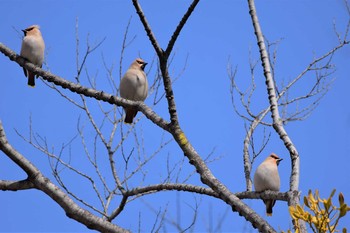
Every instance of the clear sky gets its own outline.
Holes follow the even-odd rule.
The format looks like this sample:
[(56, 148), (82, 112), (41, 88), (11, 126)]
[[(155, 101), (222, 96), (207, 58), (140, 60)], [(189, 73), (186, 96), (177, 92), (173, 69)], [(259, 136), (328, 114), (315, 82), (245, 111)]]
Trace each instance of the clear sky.
[[(236, 115), (231, 104), (230, 89), (227, 67), (229, 63), (237, 67), (237, 81), (244, 91), (250, 83), (249, 50), (253, 60), (260, 59), (246, 1), (224, 1), (201, 1), (182, 31), (174, 48), (175, 57), (169, 70), (172, 77), (182, 76), (173, 84), (180, 122), (188, 138), (203, 158), (214, 150), (214, 156), (222, 158), (209, 165), (214, 175), (234, 192), (244, 191), (245, 187), (242, 159), (243, 141), (245, 134), (245, 122)], [(119, 72), (120, 50), (126, 26), (131, 17), (129, 40), (136, 36), (124, 53), (122, 74), (134, 58), (140, 56), (150, 63), (156, 56), (130, 1), (16, 1), (0, 1), (0, 42), (19, 53), (21, 44), (21, 30), (33, 24), (39, 24), (46, 44), (46, 64), (42, 67), (72, 82), (76, 75), (76, 20), (79, 25), (78, 33), (80, 41), (80, 62), (86, 49), (86, 41), (93, 45), (106, 38), (103, 43), (87, 60), (87, 71), (82, 76), (82, 83), (87, 84), (86, 74), (96, 77), (98, 89), (111, 93), (103, 58), (108, 68), (114, 65), (113, 76), (119, 84)], [(344, 193), (346, 202), (350, 200), (350, 177), (348, 169), (350, 149), (349, 69), (350, 47), (345, 47), (332, 58), (337, 70), (330, 76), (335, 79), (330, 90), (309, 118), (304, 121), (291, 122), (285, 127), (300, 154), (301, 168), (300, 190), (304, 196), (309, 189), (319, 189), (322, 196), (327, 197), (334, 188)], [(75, 136), (78, 118), (86, 125), (87, 134), (93, 133), (83, 112), (70, 104), (38, 79), (34, 89), (28, 87), (21, 67), (0, 54), (0, 119), (4, 126), (10, 143), (52, 180), (51, 168), (47, 157), (20, 138), (15, 130), (28, 137), (31, 116), (33, 131), (48, 139), (48, 147), (58, 153), (61, 146)], [(269, 0), (257, 2), (257, 11), (265, 37), (271, 42), (282, 39), (278, 46), (275, 78), (279, 85), (292, 79), (303, 71), (314, 57), (319, 57), (337, 45), (338, 41), (333, 29), (333, 21), (342, 34), (349, 18), (342, 0)], [(47, 232), (89, 232), (86, 227), (68, 218), (56, 203), (37, 190), (14, 192), (0, 192), (0, 232), (11, 232), (40, 231)], [(140, 215), (143, 231), (150, 231), (156, 217), (154, 213), (149, 214), (148, 202), (157, 210), (163, 210), (167, 204), (171, 207), (176, 206), (176, 200), (183, 204), (180, 214), (182, 226), (188, 225), (194, 201), (200, 203), (198, 221), (195, 231), (206, 231), (210, 226), (210, 218), (214, 218), (212, 230), (216, 225), (217, 218), (225, 214), (228, 208), (223, 202), (192, 194), (160, 193), (131, 203), (115, 223), (136, 232)], [(139, 1), (161, 47), (165, 48), (172, 33), (191, 1), (157, 1)], [(173, 164), (184, 157), (173, 141), (159, 153), (145, 168), (148, 178), (143, 181), (139, 178), (129, 182), (130, 187), (157, 183), (166, 176), (167, 156)], [(281, 192), (289, 189), (290, 162), (288, 153), (274, 131), (267, 129), (267, 133), (272, 132), (269, 143), (254, 165), (253, 170), (272, 151), (284, 159), (279, 166), (281, 181)], [(157, 149), (163, 132), (146, 119), (142, 117), (136, 131), (143, 135), (146, 154), (151, 154)], [(263, 74), (259, 62), (255, 75), (257, 90), (252, 105), (257, 113), (268, 104)], [(4, 155), (0, 153), (0, 179), (8, 180), (25, 179), (25, 175)], [(287, 230), (290, 225), (286, 203), (277, 201), (270, 223), (278, 230)], [(237, 232), (250, 229), (238, 215), (229, 211), (222, 225), (222, 231)], [(68, 171), (63, 170), (62, 175), (73, 189), (89, 201), (91, 192), (83, 182), (70, 176)], [(90, 174), (92, 170), (84, 167), (86, 160), (78, 138), (72, 146), (72, 164), (82, 163), (80, 169)], [(306, 92), (315, 78), (314, 73), (306, 76), (304, 82), (293, 89), (290, 97), (295, 97)], [(264, 207), (261, 200), (244, 201), (264, 216)], [(168, 120), (165, 99), (153, 109), (161, 116)], [(151, 84), (156, 76), (156, 65), (149, 70), (148, 79)], [(100, 122), (99, 107), (91, 101), (91, 110), (96, 113), (96, 119)], [(185, 160), (183, 178), (193, 170)], [(262, 139), (262, 127), (255, 139), (258, 147)], [(188, 183), (199, 184), (198, 176), (194, 175)], [(176, 212), (172, 208), (168, 216), (176, 220)], [(145, 101), (151, 106), (154, 94)], [(134, 142), (130, 139), (127, 146), (132, 148)], [(101, 151), (101, 156), (106, 156), (105, 151)], [(176, 230), (169, 226), (168, 231)]]

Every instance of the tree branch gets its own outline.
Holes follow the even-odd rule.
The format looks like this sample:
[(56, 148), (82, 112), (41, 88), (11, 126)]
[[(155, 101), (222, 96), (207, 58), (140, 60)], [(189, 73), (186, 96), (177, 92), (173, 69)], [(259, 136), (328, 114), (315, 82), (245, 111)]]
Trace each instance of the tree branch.
[(129, 107), (135, 108), (145, 114), (145, 116), (158, 126), (167, 131), (169, 131), (168, 122), (163, 119), (158, 115), (155, 112), (142, 102), (132, 101), (128, 100), (100, 91), (90, 88), (85, 87), (79, 84), (76, 84), (62, 78), (44, 70), (36, 66), (29, 62), (1, 43), (0, 44), (0, 51), (11, 60), (14, 61), (23, 67), (37, 75), (41, 76), (45, 80), (53, 83), (65, 89), (69, 89), (71, 91), (75, 93), (81, 94), (87, 97), (91, 97), (95, 99), (114, 104), (118, 106)]
[[(159, 191), (172, 191), (172, 190), (188, 192), (205, 195), (210, 196), (217, 198), (220, 198), (218, 194), (213, 191), (212, 189), (194, 185), (189, 184), (173, 183), (167, 183), (163, 184), (150, 185), (145, 187), (141, 187), (135, 188), (131, 190), (126, 191), (125, 195), (132, 196), (142, 195), (147, 194), (153, 193)], [(272, 198), (278, 200), (288, 201), (288, 197), (292, 195), (292, 192), (288, 192), (282, 193), (268, 190), (264, 192), (240, 192), (234, 194), (240, 199), (253, 199)]]
[[(332, 48), (321, 56), (315, 58), (303, 69), (299, 75), (282, 87), (279, 93), (277, 91), (277, 87), (275, 87), (278, 94), (276, 97), (280, 107), (282, 107), (282, 117), (281, 119), (284, 125), (291, 121), (299, 120), (303, 120), (310, 115), (313, 110), (317, 107), (320, 101), (329, 89), (333, 80), (332, 80), (325, 84), (325, 79), (333, 73), (334, 66), (331, 63), (334, 54), (341, 48), (350, 42), (346, 40), (344, 41), (340, 41), (338, 45)], [(270, 106), (265, 107), (260, 113), (256, 114), (251, 111), (249, 104), (249, 99), (252, 95), (251, 90), (249, 93), (241, 91), (236, 84), (235, 79), (237, 68), (233, 69), (229, 64), (228, 69), (228, 73), (231, 83), (230, 89), (231, 95), (231, 100), (236, 114), (250, 123), (244, 141), (244, 167), (247, 191), (252, 191), (252, 183), (250, 178), (251, 172), (251, 168), (254, 158), (250, 161), (249, 148), (252, 143), (251, 139), (252, 139), (255, 128), (259, 125), (272, 126), (272, 124), (262, 121), (270, 111)], [(307, 93), (289, 100), (288, 95), (293, 86), (311, 71), (316, 72), (316, 80)], [(312, 98), (316, 98), (316, 100), (312, 101), (308, 106), (298, 109), (293, 113), (288, 116), (286, 112), (287, 106), (301, 102)], [(242, 106), (244, 107), (248, 115), (241, 114), (237, 108), (235, 103), (234, 92), (235, 90), (240, 96)], [(250, 62), (250, 69), (252, 78), (252, 91), (255, 90), (254, 77), (254, 71), (256, 63)], [(245, 104), (244, 97), (249, 94), (248, 103)], [(328, 59), (325, 64), (317, 65), (327, 59)], [(269, 59), (272, 60), (277, 59), (274, 57)], [(275, 56), (276, 51), (274, 51), (273, 56)], [(329, 68), (333, 71), (328, 72)], [(284, 101), (280, 101), (283, 97)]]
[(150, 27), (138, 1), (139, 0), (132, 0), (133, 3), (137, 13), (152, 44), (158, 56), (159, 61), (160, 65), (160, 69), (162, 74), (165, 92), (168, 103), (168, 107), (171, 121), (172, 124), (176, 124), (178, 123), (178, 119), (177, 115), (176, 108), (173, 91), (172, 88), (171, 79), (168, 73), (168, 65), (167, 67), (168, 58), (164, 53), (164, 52), (159, 45)]
[(0, 150), (10, 158), (14, 162), (26, 172), (28, 176), (28, 180), (33, 183), (34, 187), (42, 191), (52, 199), (63, 208), (69, 218), (72, 218), (88, 227), (88, 228), (97, 230), (101, 232), (128, 232), (128, 231), (105, 220), (94, 215), (88, 211), (83, 209), (76, 204), (71, 198), (58, 187), (54, 184), (46, 177), (28, 160), (14, 148), (11, 146), (7, 140), (3, 126), (0, 120)]
[(133, 0), (134, 5), (154, 48), (157, 52), (160, 64), (161, 74), (162, 72), (164, 86), (168, 103), (168, 109), (170, 114), (171, 126), (168, 131), (171, 133), (186, 156), (189, 160), (190, 164), (194, 165), (201, 178), (201, 181), (206, 184), (216, 192), (222, 200), (229, 204), (233, 209), (237, 211), (249, 221), (251, 222), (253, 226), (261, 231), (267, 231), (274, 232), (273, 228), (263, 219), (258, 215), (248, 206), (232, 193), (217, 179), (214, 176), (203, 160), (187, 139), (184, 132), (181, 129), (178, 120), (176, 106), (174, 96), (172, 89), (171, 79), (168, 72), (167, 59), (163, 52), (161, 52), (157, 42), (148, 24), (137, 0)]
[[(210, 196), (221, 199), (219, 195), (214, 191), (212, 189), (188, 184), (174, 183), (165, 183), (163, 184), (150, 185), (145, 187), (139, 187), (129, 190), (125, 192), (118, 208), (116, 208), (108, 218), (109, 221), (111, 221), (121, 213), (125, 206), (129, 197), (134, 196), (141, 196), (161, 191), (173, 191), (173, 190), (193, 193)], [(288, 192), (284, 193), (276, 192), (268, 190), (264, 192), (246, 192), (234, 193), (240, 199), (255, 199), (272, 198), (278, 200), (288, 201), (294, 194), (293, 192)], [(296, 195), (299, 195), (298, 191)]]
[(31, 189), (35, 188), (34, 184), (29, 180), (27, 179), (25, 180), (14, 181), (6, 180), (0, 180), (0, 190), (5, 191), (13, 191), (24, 190)]
[(271, 71), (271, 67), (268, 55), (266, 48), (262, 31), (259, 24), (258, 17), (256, 12), (254, 0), (248, 0), (250, 12), (255, 32), (257, 39), (261, 57), (262, 65), (264, 70), (264, 74), (266, 81), (266, 83), (270, 105), (270, 109), (272, 114), (273, 126), (276, 131), (284, 143), (290, 154), (292, 161), (292, 170), (290, 186), (290, 190), (298, 190), (299, 184), (299, 173), (300, 175), (299, 156), (297, 150), (286, 132), (282, 123), (278, 108), (278, 104), (276, 94), (275, 86), (272, 75)]
[[(292, 165), (292, 169), (290, 179), (290, 191), (296, 191), (299, 189), (300, 163), (298, 151), (292, 142), (284, 128), (279, 112), (278, 108), (278, 104), (276, 96), (276, 92), (274, 80), (272, 76), (270, 63), (264, 40), (263, 34), (260, 26), (255, 6), (254, 0), (248, 0), (249, 10), (251, 17), (260, 53), (264, 74), (266, 80), (266, 84), (270, 106), (271, 113), (273, 121), (273, 126), (275, 130), (280, 137), (290, 154)], [(295, 205), (299, 204), (299, 198), (294, 198), (288, 203), (291, 205)], [(300, 224), (304, 227), (302, 227), (302, 232), (306, 232), (306, 227), (304, 222)]]
[(193, 0), (187, 11), (182, 18), (172, 36), (165, 51), (165, 56), (168, 57), (169, 57), (175, 43), (182, 29), (186, 23), (189, 17), (190, 17), (196, 6), (199, 2), (199, 0)]
[(164, 53), (164, 52), (161, 47), (158, 43), (151, 29), (150, 25), (149, 25), (145, 16), (139, 3), (138, 4), (138, 0), (132, 0), (134, 6), (138, 15), (139, 15), (140, 21), (141, 21), (148, 36), (158, 56), (159, 57), (163, 57)]

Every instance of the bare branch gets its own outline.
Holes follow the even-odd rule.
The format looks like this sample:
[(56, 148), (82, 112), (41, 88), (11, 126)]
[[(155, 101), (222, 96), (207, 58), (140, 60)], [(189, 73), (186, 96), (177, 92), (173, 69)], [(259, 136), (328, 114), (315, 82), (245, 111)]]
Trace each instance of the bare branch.
[(276, 131), (284, 143), (287, 149), (289, 150), (292, 161), (292, 175), (291, 190), (298, 190), (299, 182), (299, 156), (297, 151), (294, 145), (285, 130), (281, 121), (278, 109), (278, 105), (276, 95), (275, 84), (271, 72), (271, 68), (263, 36), (258, 19), (256, 11), (255, 6), (254, 0), (249, 0), (249, 5), (250, 13), (258, 43), (259, 48), (261, 55), (262, 64), (264, 71), (268, 93), (270, 103), (273, 122), (273, 126)]
[(100, 218), (94, 215), (88, 211), (83, 209), (76, 204), (73, 200), (58, 187), (55, 185), (46, 177), (29, 161), (9, 144), (6, 137), (3, 126), (0, 120), (0, 150), (5, 154), (27, 173), (29, 179), (33, 184), (36, 188), (42, 191), (51, 198), (65, 210), (67, 217), (74, 219), (90, 228), (103, 232), (129, 232), (124, 229), (116, 225), (112, 224), (107, 221)]
[[(76, 106), (84, 110), (95, 133), (92, 140), (94, 153), (92, 153), (83, 131), (78, 122), (78, 130), (89, 165), (93, 166), (94, 177), (73, 167), (69, 161), (65, 162), (62, 158), (63, 152), (69, 144), (63, 144), (58, 154), (50, 151), (45, 137), (33, 136), (31, 128), (28, 141), (49, 156), (52, 170), (57, 181), (63, 188), (56, 187), (35, 168), (21, 165), (23, 161), (13, 160), (28, 173), (28, 184), (19, 184), (26, 181), (0, 181), (0, 187), (4, 187), (8, 190), (13, 189), (38, 188), (49, 195), (64, 208), (68, 216), (77, 219), (89, 227), (104, 232), (125, 231), (109, 223), (122, 212), (128, 203), (140, 197), (157, 192), (174, 190), (209, 196), (220, 199), (248, 220), (260, 231), (274, 232), (275, 230), (261, 217), (241, 200), (247, 198), (272, 198), (285, 201), (290, 205), (298, 204), (299, 156), (283, 125), (290, 121), (303, 119), (308, 116), (317, 105), (322, 97), (328, 90), (330, 83), (324, 82), (328, 72), (322, 73), (331, 63), (319, 67), (317, 59), (301, 76), (293, 80), (279, 92), (274, 73), (276, 58), (276, 49), (270, 54), (270, 49), (276, 48), (274, 43), (268, 43), (267, 50), (257, 16), (253, 0), (249, 0), (249, 7), (260, 51), (268, 93), (269, 103), (267, 107), (256, 114), (252, 109), (253, 95), (256, 89), (255, 70), (258, 61), (250, 61), (251, 83), (246, 91), (241, 91), (235, 81), (236, 70), (230, 69), (232, 103), (236, 112), (249, 124), (244, 142), (244, 161), (247, 190), (251, 190), (250, 172), (254, 160), (267, 145), (269, 138), (265, 133), (260, 149), (256, 147), (254, 132), (258, 125), (273, 126), (289, 151), (292, 161), (292, 177), (290, 187), (291, 191), (286, 193), (272, 192), (257, 193), (253, 192), (233, 193), (213, 175), (208, 166), (209, 160), (197, 152), (181, 128), (178, 119), (175, 98), (172, 85), (175, 80), (170, 77), (169, 70), (175, 55), (172, 50), (183, 28), (200, 0), (193, 0), (187, 11), (178, 24), (168, 43), (165, 52), (160, 46), (137, 0), (132, 0), (136, 11), (159, 60), (156, 78), (150, 89), (155, 92), (154, 105), (165, 95), (167, 99), (170, 123), (159, 116), (148, 106), (141, 102), (134, 102), (117, 97), (118, 89), (112, 75), (114, 65), (109, 69), (103, 60), (113, 94), (97, 91), (96, 76), (90, 76), (85, 66), (89, 55), (102, 43), (104, 39), (94, 47), (90, 47), (88, 35), (86, 52), (83, 57), (79, 57), (78, 19), (76, 23), (76, 64), (77, 68), (76, 83), (70, 82), (43, 70), (28, 62), (0, 43), (0, 51), (23, 67), (43, 77), (47, 85)], [(168, 155), (166, 183), (134, 187), (135, 183), (130, 182), (131, 177), (137, 177), (144, 183), (147, 171), (144, 167), (158, 152), (172, 140), (162, 140), (159, 146), (154, 152), (149, 154), (145, 147), (141, 128), (135, 128), (135, 123), (131, 127), (120, 124), (121, 109), (116, 106), (131, 107), (140, 111), (156, 125), (170, 133), (184, 154), (173, 166)], [(102, 211), (91, 205), (69, 190), (60, 174), (64, 169), (74, 172), (88, 181), (103, 207)], [(193, 207), (194, 217), (188, 228), (184, 229), (179, 221), (167, 220), (168, 206), (155, 210), (156, 219), (151, 231), (158, 232), (164, 225), (164, 221), (168, 221), (180, 231), (184, 231), (192, 227), (197, 217), (198, 203)], [(290, 98), (289, 90), (302, 76), (311, 71), (316, 73), (316, 81), (309, 92), (301, 96)], [(106, 163), (110, 165), (112, 176), (112, 188), (99, 168), (98, 151), (101, 145), (106, 148), (108, 155), (104, 157)], [(119, 79), (122, 75), (122, 63), (125, 49), (128, 45), (128, 32), (131, 20), (130, 18), (124, 35), (119, 66)], [(98, 119), (89, 108), (90, 104), (86, 96), (95, 99), (103, 116)], [(193, 167), (182, 183), (178, 183), (186, 158)], [(208, 187), (185, 184), (196, 171), (199, 175), (202, 183)], [(73, 202), (74, 198), (103, 216), (101, 219), (82, 209)], [(81, 104), (58, 89), (58, 85), (80, 95)], [(0, 123), (0, 149), (6, 151), (7, 142)], [(80, 84), (81, 73), (85, 69), (91, 89)], [(239, 93), (240, 101), (244, 109), (241, 113), (234, 102), (233, 93)], [(130, 148), (123, 143), (130, 135), (136, 144)], [(119, 205), (114, 207), (110, 216), (109, 207), (115, 197), (118, 197)], [(272, 122), (263, 120), (271, 110)], [(295, 106), (295, 112), (287, 113), (287, 106)], [(299, 103), (312, 97), (313, 102), (301, 105)], [(338, 41), (344, 45), (348, 43), (345, 39), (341, 42), (341, 35), (337, 33)], [(157, 92), (160, 85), (164, 85), (165, 94)], [(97, 188), (96, 181), (102, 184), (102, 191)], [(115, 135), (120, 136), (120, 141), (115, 144)], [(125, 172), (119, 171), (120, 160)], [(105, 135), (105, 129), (111, 125), (110, 131)], [(13, 153), (8, 152), (8, 156), (13, 159)], [(111, 104), (106, 108), (103, 102)], [(250, 160), (249, 150), (253, 153)], [(332, 53), (326, 56), (332, 58)], [(282, 107), (282, 114), (278, 110)], [(136, 122), (143, 117), (141, 115)], [(348, 4), (347, 9), (350, 15)]]
[(196, 6), (199, 2), (199, 0), (193, 0), (187, 11), (182, 18), (172, 36), (165, 51), (165, 56), (168, 57), (169, 57), (170, 54), (177, 39), (182, 29), (186, 23), (189, 17), (190, 17)]
[(114, 95), (108, 94), (102, 91), (98, 91), (81, 85), (73, 83), (58, 76), (52, 74), (34, 65), (15, 53), (15, 52), (0, 43), (0, 51), (6, 56), (28, 70), (42, 77), (46, 81), (55, 83), (65, 89), (67, 88), (71, 91), (76, 93), (85, 95), (86, 97), (90, 97), (119, 106), (136, 108), (143, 113), (154, 123), (163, 129), (168, 131), (168, 123), (154, 112), (153, 110), (148, 107), (142, 102), (132, 101), (121, 98)]
[[(124, 54), (125, 50), (128, 46), (129, 45), (135, 40), (136, 36), (137, 35), (133, 36), (131, 40), (127, 42), (127, 39), (130, 25), (132, 17), (131, 16), (126, 27), (123, 38), (122, 46), (120, 55), (119, 68), (119, 83), (122, 77), (122, 65), (124, 58)], [(113, 79), (112, 81), (114, 86), (117, 91), (117, 95), (118, 95), (119, 89), (115, 83)]]
[(139, 15), (140, 21), (141, 21), (148, 36), (156, 52), (159, 57), (162, 57), (164, 52), (163, 51), (157, 41), (149, 25), (138, 1), (139, 0), (132, 0), (134, 6), (138, 15)]
[(123, 197), (117, 209), (116, 209), (112, 212), (110, 216), (108, 216), (107, 220), (111, 222), (114, 219), (122, 212), (127, 202), (129, 196), (127, 195), (123, 195)]
[[(272, 116), (273, 122), (273, 126), (276, 132), (284, 143), (290, 154), (292, 162), (292, 171), (290, 179), (290, 190), (297, 191), (299, 186), (300, 164), (299, 155), (297, 150), (284, 128), (281, 118), (279, 114), (278, 105), (276, 94), (275, 83), (271, 73), (271, 68), (269, 59), (265, 45), (262, 30), (261, 30), (256, 10), (254, 0), (248, 0), (249, 10), (251, 17), (261, 57), (262, 65), (264, 70), (264, 74), (266, 81), (266, 85), (268, 93), (268, 97), (270, 104), (270, 108)], [(294, 205), (299, 204), (299, 198), (295, 198), (288, 204)], [(304, 222), (300, 225), (303, 225), (302, 230), (306, 232), (306, 227)]]
[(139, 4), (137, 0), (132, 0), (137, 13), (152, 44), (158, 56), (160, 65), (160, 69), (163, 77), (163, 82), (168, 103), (168, 108), (170, 116), (171, 123), (174, 125), (178, 125), (178, 119), (175, 100), (170, 76), (169, 77), (167, 62), (168, 64), (168, 59), (174, 44), (181, 30), (189, 17), (193, 11), (199, 0), (194, 0), (186, 13), (180, 22), (172, 37), (172, 38), (169, 42), (166, 52), (161, 49), (155, 37)]
[[(38, 140), (36, 136), (32, 136), (29, 138), (33, 138), (36, 143), (27, 139), (17, 131), (15, 132), (24, 140), (30, 144), (35, 148), (45, 154), (50, 158), (55, 161), (55, 166), (51, 165), (53, 175), (56, 180), (63, 189), (70, 195), (75, 199), (93, 210), (101, 214), (104, 214), (96, 208), (85, 201), (77, 195), (72, 192), (67, 188), (59, 174), (58, 165), (62, 165), (63, 167), (68, 169), (74, 173), (88, 181), (91, 185), (91, 186), (100, 202), (102, 207), (105, 209), (105, 205), (104, 204), (101, 196), (96, 186), (96, 181), (88, 175), (79, 170), (74, 167), (68, 162), (63, 161), (61, 157), (63, 152), (67, 146), (71, 144), (75, 137), (68, 142), (67, 144), (63, 144), (60, 151), (59, 155), (54, 154), (54, 152), (50, 152), (47, 143), (46, 139), (39, 136)], [(42, 141), (40, 144), (39, 139)]]
[(179, 125), (175, 101), (171, 83), (171, 79), (168, 72), (167, 61), (167, 57), (163, 53), (158, 44), (149, 26), (137, 0), (133, 0), (133, 3), (138, 14), (150, 39), (152, 44), (156, 51), (160, 62), (160, 69), (163, 77), (163, 81), (166, 95), (171, 122), (171, 126), (169, 130), (180, 147), (189, 160), (190, 164), (194, 165), (201, 177), (201, 181), (206, 184), (219, 194), (220, 197), (234, 209), (236, 210), (260, 230), (264, 229), (268, 230), (272, 229), (270, 225), (259, 216), (251, 211), (250, 208), (241, 201), (224, 186), (220, 181), (215, 178), (205, 163), (189, 142)]
[(14, 181), (6, 180), (0, 180), (0, 190), (5, 191), (15, 191), (31, 189), (35, 188), (34, 184), (29, 180), (27, 179), (25, 180)]

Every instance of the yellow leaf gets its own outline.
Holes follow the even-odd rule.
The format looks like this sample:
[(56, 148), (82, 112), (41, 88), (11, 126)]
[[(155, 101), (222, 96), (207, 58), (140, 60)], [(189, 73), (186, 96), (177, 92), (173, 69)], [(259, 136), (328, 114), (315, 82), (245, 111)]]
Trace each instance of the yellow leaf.
[(323, 201), (324, 206), (326, 211), (328, 212), (331, 206), (331, 199), (326, 200), (325, 198)]
[(296, 208), (299, 213), (303, 213), (304, 212), (302, 207), (299, 205), (297, 205)]
[(339, 196), (339, 198), (338, 196), (340, 206), (344, 204), (344, 197), (342, 193), (340, 191)]
[(336, 191), (336, 189), (333, 189), (331, 194), (329, 198), (330, 199), (333, 197)]
[(335, 227), (337, 226), (333, 225), (331, 226), (330, 227), (330, 232), (334, 232), (335, 231)]
[(315, 216), (312, 216), (311, 221), (311, 222), (315, 224), (315, 225), (318, 224), (319, 221), (318, 220)]
[(311, 191), (312, 190), (309, 190), (308, 195), (308, 200), (313, 203), (316, 203), (317, 202), (314, 197)]
[(296, 220), (300, 217), (299, 216), (298, 212), (297, 212), (295, 207), (293, 206), (289, 206), (289, 211), (292, 218)]
[(308, 200), (306, 196), (304, 196), (304, 204), (309, 208), (310, 208)]
[(315, 199), (318, 199), (319, 197), (319, 192), (316, 188), (315, 193)]
[(348, 208), (347, 204), (342, 204), (344, 205), (341, 205), (339, 209), (340, 213), (339, 214), (339, 218), (340, 218), (346, 215)]
[(310, 214), (308, 212), (304, 212), (301, 217), (301, 218), (303, 221), (307, 221), (309, 218)]

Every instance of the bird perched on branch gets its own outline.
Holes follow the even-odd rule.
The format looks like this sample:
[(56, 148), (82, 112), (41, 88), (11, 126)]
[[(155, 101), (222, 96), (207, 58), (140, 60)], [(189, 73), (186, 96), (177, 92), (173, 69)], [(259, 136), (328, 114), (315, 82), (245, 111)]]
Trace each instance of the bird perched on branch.
[[(24, 32), (24, 36), (20, 53), (20, 55), (28, 60), (28, 61), (41, 68), (44, 60), (44, 54), (45, 46), (43, 38), (38, 25), (33, 25), (21, 31), (23, 31)], [(35, 84), (35, 74), (23, 68), (25, 76), (28, 77), (28, 85), (34, 88)]]
[[(133, 61), (129, 68), (126, 72), (121, 80), (120, 87), (120, 96), (123, 98), (134, 101), (144, 101), (148, 94), (148, 83), (146, 75), (143, 68), (148, 64), (141, 59), (140, 57)], [(124, 107), (126, 115), (124, 121), (125, 123), (132, 124), (133, 120), (137, 113), (136, 109)]]
[[(280, 179), (278, 171), (278, 167), (279, 163), (282, 159), (277, 156), (276, 154), (272, 153), (258, 166), (254, 175), (254, 186), (256, 191), (259, 192), (266, 191), (264, 190), (279, 191), (280, 189)], [(266, 212), (267, 216), (272, 216), (272, 209), (276, 201), (276, 200), (267, 199), (263, 199), (264, 202), (266, 206)]]

